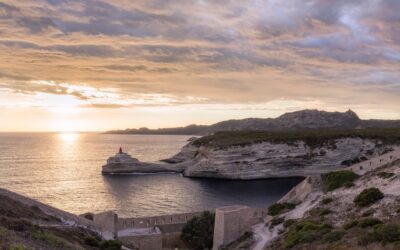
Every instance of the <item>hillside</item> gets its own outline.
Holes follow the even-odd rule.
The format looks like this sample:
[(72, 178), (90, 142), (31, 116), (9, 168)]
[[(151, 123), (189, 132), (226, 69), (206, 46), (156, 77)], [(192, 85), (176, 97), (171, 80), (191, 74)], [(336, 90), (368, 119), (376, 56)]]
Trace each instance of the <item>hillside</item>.
[(191, 125), (184, 127), (170, 128), (150, 129), (146, 128), (134, 129), (116, 130), (105, 132), (111, 134), (145, 134), (198, 135), (205, 135), (221, 131), (234, 131), (243, 130), (266, 131), (298, 130), (311, 129), (340, 129), (363, 128), (381, 128), (400, 127), (400, 121), (394, 120), (361, 120), (356, 113), (350, 110), (346, 112), (330, 112), (315, 110), (303, 110), (295, 112), (286, 113), (274, 119), (272, 118), (250, 118), (238, 120), (233, 120), (223, 121), (209, 126), (203, 125)]
[(59, 218), (48, 214), (44, 212), (37, 206), (29, 206), (14, 199), (9, 196), (0, 194), (0, 249), (11, 249), (15, 250), (32, 249), (105, 249), (112, 250), (121, 249), (121, 244), (115, 241), (103, 241), (97, 233), (88, 229), (71, 225)]
[(329, 112), (314, 110), (304, 110), (291, 113), (287, 113), (275, 119), (269, 118), (264, 119), (260, 118), (250, 118), (238, 120), (233, 120), (223, 121), (209, 126), (197, 125), (190, 125), (185, 127), (171, 128), (164, 128), (153, 130), (145, 128), (137, 129), (130, 129), (113, 131), (109, 131), (106, 133), (127, 134), (177, 134), (200, 135), (204, 135), (220, 131), (253, 130), (270, 130), (272, 131), (290, 129), (295, 130), (293, 129), (332, 128), (348, 128), (356, 126), (359, 124), (360, 120), (354, 112), (350, 111), (344, 113), (336, 112)]
[(387, 249), (399, 249), (400, 235), (400, 218), (399, 197), (400, 187), (399, 171), (400, 161), (378, 168), (361, 175), (349, 174), (352, 172), (337, 172), (322, 176), (322, 192), (315, 191), (314, 195), (295, 205), (293, 210), (274, 213), (268, 225), (271, 232), (279, 232), (265, 249)]

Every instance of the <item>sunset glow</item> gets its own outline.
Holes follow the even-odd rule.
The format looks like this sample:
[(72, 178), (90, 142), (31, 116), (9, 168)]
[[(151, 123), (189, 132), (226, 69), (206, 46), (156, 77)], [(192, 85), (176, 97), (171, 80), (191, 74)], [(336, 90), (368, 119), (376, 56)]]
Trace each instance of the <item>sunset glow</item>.
[(400, 2), (387, 0), (347, 1), (312, 0), (308, 1), (174, 1), (129, 1), (95, 0), (18, 1), (2, 0), (0, 4), (0, 131), (99, 131), (122, 128), (185, 126), (192, 123), (209, 124), (223, 120), (250, 117), (276, 117), (285, 112), (309, 108), (331, 111), (344, 111), (350, 108), (363, 118), (400, 119), (400, 19), (398, 13)]

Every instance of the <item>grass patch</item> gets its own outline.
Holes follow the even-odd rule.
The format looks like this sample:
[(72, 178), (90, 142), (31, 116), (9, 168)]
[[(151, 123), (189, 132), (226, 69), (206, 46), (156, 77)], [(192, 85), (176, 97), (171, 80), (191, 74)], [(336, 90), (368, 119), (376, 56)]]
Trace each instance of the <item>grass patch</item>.
[(386, 179), (390, 178), (395, 175), (394, 173), (386, 172), (379, 172), (377, 175), (381, 178)]
[(325, 242), (331, 243), (337, 241), (341, 240), (344, 235), (345, 235), (345, 231), (341, 230), (334, 230), (324, 235), (323, 240)]
[(9, 246), (8, 249), (9, 250), (25, 250), (27, 249), (25, 245), (21, 244), (13, 244)]
[(293, 203), (274, 203), (276, 204), (272, 204), (268, 209), (268, 215), (269, 215), (273, 216), (278, 215), (284, 212), (289, 211), (295, 208), (297, 206)]
[(284, 222), (283, 224), (284, 228), (287, 228), (291, 226), (295, 223), (296, 223), (296, 220), (294, 219), (289, 219), (285, 221)]
[(332, 226), (328, 224), (323, 224), (319, 222), (313, 221), (304, 220), (296, 223), (291, 226), (287, 237), (285, 243), (285, 248), (290, 248), (302, 243), (309, 243), (321, 238), (332, 230)]
[(244, 146), (256, 143), (266, 142), (279, 143), (292, 143), (298, 141), (303, 141), (310, 147), (317, 147), (326, 144), (335, 144), (331, 142), (341, 138), (356, 138), (380, 140), (384, 143), (391, 144), (400, 141), (400, 128), (369, 128), (367, 129), (350, 129), (344, 130), (328, 129), (314, 130), (292, 131), (278, 131), (274, 132), (268, 131), (233, 131), (217, 132), (211, 135), (205, 136), (195, 140), (193, 143), (196, 146), (209, 146), (218, 148), (222, 148), (232, 146)]
[(326, 191), (331, 191), (341, 187), (345, 185), (350, 185), (347, 183), (353, 183), (359, 176), (352, 171), (348, 170), (341, 170), (339, 171), (335, 171), (327, 173), (322, 175), (323, 189)]
[(359, 238), (358, 243), (363, 246), (365, 246), (371, 243), (376, 242), (380, 242), (385, 244), (388, 243), (395, 243), (399, 241), (400, 241), (400, 225), (391, 223), (389, 224), (382, 224), (376, 225), (374, 226), (372, 231), (370, 231), (366, 234), (362, 234)]
[(369, 189), (364, 189), (361, 193), (354, 198), (354, 201), (357, 206), (361, 207), (365, 207), (370, 205), (380, 200), (384, 197), (384, 195), (379, 189), (375, 188), (367, 188)]
[(47, 243), (51, 246), (55, 248), (68, 248), (73, 249), (67, 241), (51, 233), (46, 232), (37, 230), (39, 231), (32, 232), (32, 238), (43, 241)]
[(319, 213), (320, 216), (324, 216), (332, 213), (333, 212), (329, 209), (322, 209)]
[(350, 221), (344, 224), (343, 228), (346, 230), (350, 229), (356, 226), (358, 226), (359, 222), (358, 220), (354, 220)]
[(365, 218), (361, 220), (358, 224), (359, 227), (364, 228), (370, 227), (374, 226), (378, 224), (382, 224), (382, 221), (376, 218), (371, 217), (369, 218)]

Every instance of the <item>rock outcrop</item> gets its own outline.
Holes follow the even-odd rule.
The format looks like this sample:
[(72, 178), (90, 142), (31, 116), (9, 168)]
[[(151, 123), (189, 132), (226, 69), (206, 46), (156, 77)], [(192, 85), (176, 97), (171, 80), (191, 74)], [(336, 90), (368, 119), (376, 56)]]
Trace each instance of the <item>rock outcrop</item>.
[(182, 149), (180, 153), (165, 161), (184, 169), (183, 174), (189, 177), (199, 177), (233, 179), (251, 179), (283, 177), (305, 176), (319, 174), (346, 167), (347, 165), (367, 160), (391, 149), (390, 146), (384, 146), (375, 140), (356, 138), (341, 138), (330, 142), (318, 147), (310, 147), (303, 141), (297, 141), (289, 143), (273, 143), (269, 142), (255, 143), (243, 146), (233, 146), (222, 148), (218, 148), (210, 146), (197, 146), (193, 143), (189, 144)]
[(107, 160), (107, 164), (102, 167), (102, 174), (115, 174), (136, 173), (149, 173), (172, 172), (177, 172), (182, 171), (178, 166), (163, 164), (141, 162), (137, 159), (130, 156), (129, 154), (123, 152), (121, 153), (117, 153), (115, 156), (111, 157)]

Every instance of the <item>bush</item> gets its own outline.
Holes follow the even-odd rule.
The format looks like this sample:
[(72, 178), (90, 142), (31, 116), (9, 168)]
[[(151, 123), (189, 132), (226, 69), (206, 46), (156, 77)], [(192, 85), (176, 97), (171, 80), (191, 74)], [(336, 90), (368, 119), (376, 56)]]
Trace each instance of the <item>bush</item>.
[(374, 210), (372, 209), (370, 209), (366, 211), (361, 214), (361, 217), (368, 217), (374, 214)]
[[(367, 129), (360, 129), (328, 130), (327, 129), (302, 131), (279, 131), (275, 132), (269, 131), (223, 131), (214, 133), (210, 135), (199, 138), (192, 142), (194, 146), (211, 146), (217, 148), (222, 148), (232, 146), (244, 146), (256, 143), (260, 143), (266, 141), (276, 143), (294, 143), (300, 141), (304, 141), (309, 147), (314, 148), (323, 145), (331, 145), (333, 148), (336, 147), (335, 140), (342, 138), (365, 138), (379, 140), (386, 144), (394, 144), (400, 141), (400, 128), (369, 128)], [(129, 133), (129, 131), (125, 131), (125, 133)]]
[(116, 240), (103, 240), (105, 241), (101, 241), (100, 244), (99, 248), (102, 250), (120, 250), (122, 246), (122, 243), (120, 241)]
[(9, 246), (8, 249), (9, 250), (26, 250), (27, 248), (26, 249), (25, 245), (21, 244), (13, 244)]
[(323, 187), (325, 191), (331, 191), (341, 187), (345, 185), (345, 184), (348, 185), (348, 183), (351, 183), (358, 178), (359, 178), (359, 176), (353, 172), (349, 170), (342, 170), (338, 171), (335, 171), (327, 173), (322, 175)]
[(319, 213), (320, 216), (322, 216), (330, 214), (332, 211), (328, 209), (322, 209)]
[(34, 233), (33, 231), (32, 237), (35, 239), (43, 241), (55, 248), (66, 248), (70, 247), (70, 244), (65, 240), (51, 233), (46, 232), (42, 231), (35, 231)]
[(391, 177), (395, 175), (394, 173), (385, 172), (381, 172), (377, 174), (380, 178), (386, 179)]
[(298, 222), (291, 226), (287, 237), (285, 243), (285, 247), (290, 248), (301, 243), (308, 243), (318, 239), (322, 237), (326, 234), (330, 232), (332, 228), (332, 226), (314, 221), (308, 221), (307, 220)]
[(362, 228), (371, 227), (378, 224), (382, 224), (382, 221), (378, 220), (380, 219), (369, 217), (371, 218), (365, 218), (361, 220), (358, 224), (358, 226)]
[(284, 222), (284, 218), (282, 217), (276, 217), (278, 218), (274, 218), (271, 220), (270, 227), (270, 228), (274, 228), (273, 227), (280, 224)]
[(341, 239), (342, 239), (342, 238), (345, 234), (345, 232), (341, 230), (336, 230), (332, 231), (324, 235), (323, 240), (325, 242), (329, 242), (329, 243), (337, 241)]
[(374, 228), (374, 230), (378, 236), (379, 237), (376, 237), (385, 243), (391, 242), (395, 242), (400, 240), (400, 225), (396, 224), (386, 224), (388, 225), (384, 225)]
[(91, 246), (96, 247), (100, 245), (101, 240), (95, 237), (94, 237), (88, 236), (90, 237), (86, 237), (84, 240), (85, 244)]
[(330, 197), (326, 197), (328, 198), (324, 198), (322, 201), (322, 205), (323, 204), (325, 205), (330, 203), (334, 200)]
[(294, 224), (294, 223), (297, 221), (293, 219), (289, 219), (285, 221), (284, 222), (283, 224), (284, 228), (287, 228)]
[(188, 221), (184, 226), (182, 230), (181, 237), (184, 241), (188, 243), (195, 249), (211, 249), (213, 244), (214, 223), (215, 219), (215, 215), (209, 212), (204, 212), (201, 216), (197, 216)]
[(356, 226), (360, 223), (359, 222), (358, 220), (354, 220), (350, 221), (345, 224), (344, 224), (343, 228), (347, 230)]
[(276, 204), (272, 204), (268, 209), (268, 214), (272, 216), (274, 216), (282, 213), (286, 211), (288, 211), (294, 209), (296, 205), (292, 203), (274, 203)]
[(373, 230), (369, 232), (360, 236), (358, 243), (361, 245), (366, 245), (375, 242), (389, 243), (396, 242), (400, 241), (400, 225), (396, 224), (379, 224), (374, 226)]
[(354, 201), (358, 207), (365, 207), (370, 205), (380, 200), (384, 197), (384, 195), (379, 189), (375, 188), (367, 188), (369, 189), (364, 189), (360, 194), (355, 197)]

